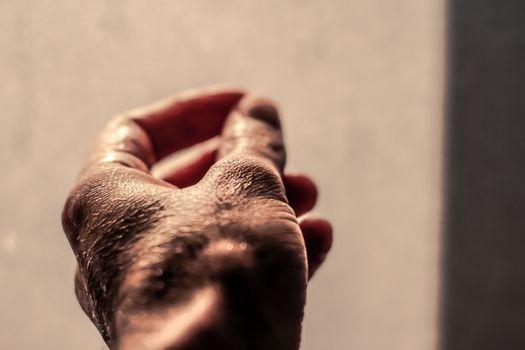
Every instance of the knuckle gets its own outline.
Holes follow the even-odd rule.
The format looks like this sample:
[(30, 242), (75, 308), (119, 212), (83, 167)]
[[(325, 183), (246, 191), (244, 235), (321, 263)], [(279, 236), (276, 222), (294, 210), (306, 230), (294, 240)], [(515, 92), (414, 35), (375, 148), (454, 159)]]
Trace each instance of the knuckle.
[(284, 187), (280, 176), (272, 166), (258, 157), (246, 155), (233, 155), (222, 159), (215, 164), (213, 170), (217, 191), (220, 196), (251, 197), (267, 197), (277, 199), (281, 201), (286, 201), (284, 194)]
[(85, 225), (88, 218), (88, 213), (92, 210), (94, 205), (100, 201), (99, 196), (103, 193), (102, 189), (103, 185), (101, 180), (97, 177), (90, 177), (83, 179), (72, 189), (67, 198), (62, 213), (62, 223), (64, 230), (70, 241), (74, 246), (77, 239), (77, 235), (81, 228)]
[(162, 196), (149, 196), (146, 188), (139, 188), (138, 182), (133, 178), (133, 174), (118, 167), (101, 164), (94, 169), (83, 175), (76, 186), (72, 190), (66, 200), (62, 214), (62, 224), (67, 237), (75, 251), (82, 251), (85, 247), (78, 245), (82, 242), (86, 245), (96, 237), (105, 235), (112, 236), (123, 230), (131, 231), (144, 224), (162, 208)]

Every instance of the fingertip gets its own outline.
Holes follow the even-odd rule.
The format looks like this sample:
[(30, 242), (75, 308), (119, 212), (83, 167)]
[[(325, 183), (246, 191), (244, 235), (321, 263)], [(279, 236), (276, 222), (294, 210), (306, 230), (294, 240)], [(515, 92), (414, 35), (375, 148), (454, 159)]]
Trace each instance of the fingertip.
[(297, 216), (300, 216), (313, 209), (317, 201), (318, 195), (318, 190), (316, 184), (309, 176), (302, 174), (292, 174), (288, 173), (284, 175), (283, 180), (285, 187), (288, 200), (290, 205), (295, 211)]
[(321, 252), (325, 253), (329, 252), (332, 246), (333, 242), (333, 227), (329, 221), (325, 219), (309, 217), (310, 218), (304, 218), (300, 223), (301, 228), (305, 237), (305, 240), (308, 239), (310, 244), (314, 247)]
[(307, 252), (308, 268), (309, 277), (310, 279), (324, 261), (333, 244), (333, 227), (328, 220), (317, 218), (306, 218), (301, 220), (300, 225), (303, 235)]

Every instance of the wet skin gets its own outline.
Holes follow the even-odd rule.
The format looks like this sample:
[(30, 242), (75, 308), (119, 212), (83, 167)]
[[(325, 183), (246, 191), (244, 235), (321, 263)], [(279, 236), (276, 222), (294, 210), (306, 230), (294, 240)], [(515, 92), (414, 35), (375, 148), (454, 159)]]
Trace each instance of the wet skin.
[[(314, 184), (306, 175), (284, 174), (285, 152), (278, 112), (274, 104), (268, 100), (247, 95), (243, 90), (205, 89), (186, 93), (151, 106), (126, 113), (113, 119), (100, 136), (86, 166), (67, 199), (63, 213), (63, 226), (78, 261), (75, 283), (77, 296), (83, 309), (94, 323), (111, 349), (298, 349), (307, 282), (323, 261), (331, 245), (333, 229), (326, 220), (315, 218), (298, 218), (313, 208), (318, 193)], [(151, 167), (168, 155), (197, 144), (193, 158), (170, 169), (162, 177), (152, 175)]]

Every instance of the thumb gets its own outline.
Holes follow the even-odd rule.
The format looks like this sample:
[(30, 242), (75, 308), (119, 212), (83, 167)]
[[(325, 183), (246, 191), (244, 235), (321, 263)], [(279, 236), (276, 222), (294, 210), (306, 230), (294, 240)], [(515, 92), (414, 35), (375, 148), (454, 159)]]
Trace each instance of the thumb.
[(234, 109), (225, 122), (222, 134), (222, 144), (219, 150), (218, 159), (233, 155), (247, 155), (256, 157), (267, 163), (282, 175), (283, 170), (285, 165), (286, 155), (280, 121), (278, 111), (275, 105), (270, 100), (251, 96), (247, 96), (240, 101), (236, 109)]

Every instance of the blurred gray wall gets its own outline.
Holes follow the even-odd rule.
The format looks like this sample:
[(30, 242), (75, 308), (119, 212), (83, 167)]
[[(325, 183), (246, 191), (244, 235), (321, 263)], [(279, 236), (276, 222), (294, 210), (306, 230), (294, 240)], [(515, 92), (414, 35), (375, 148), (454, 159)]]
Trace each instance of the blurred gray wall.
[(520, 0), (469, 0), (455, 1), (449, 0), (448, 36), (447, 124), (445, 217), (443, 246), (442, 341), (442, 350), (490, 350), (495, 349), (516, 350), (525, 349), (525, 181), (525, 2)]
[(2, 0), (0, 4), (0, 142), (2, 171), (0, 185), (0, 349), (81, 350), (102, 349), (101, 340), (77, 304), (73, 292), (74, 259), (61, 230), (59, 216), (62, 204), (95, 134), (112, 115), (187, 88), (225, 81), (267, 94), (280, 102), (289, 149), (291, 170), (307, 171), (318, 181), (322, 193), (316, 212), (333, 220), (336, 235), (333, 252), (310, 286), (304, 326), (303, 349), (415, 350), (432, 349), (436, 345), (438, 235), (440, 219), (441, 112), (443, 64), (443, 4), (440, 0), (268, 1), (130, 1)]

